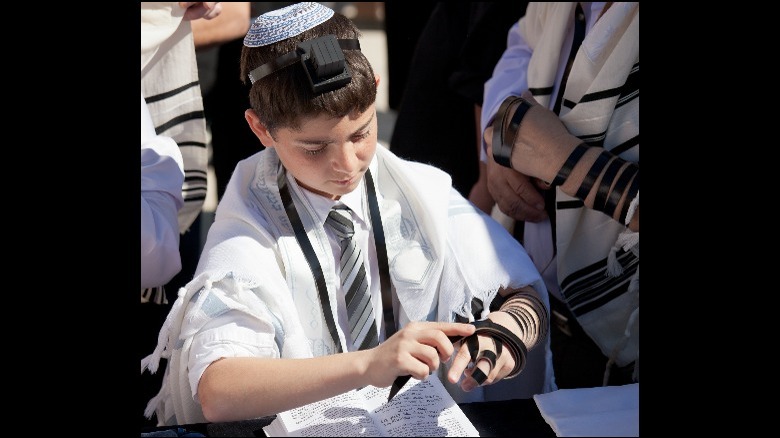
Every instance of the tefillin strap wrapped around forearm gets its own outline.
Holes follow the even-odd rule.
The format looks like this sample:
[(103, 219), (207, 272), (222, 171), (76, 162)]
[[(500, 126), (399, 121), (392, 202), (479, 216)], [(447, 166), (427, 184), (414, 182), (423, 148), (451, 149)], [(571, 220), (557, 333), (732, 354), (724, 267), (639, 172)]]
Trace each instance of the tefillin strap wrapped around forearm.
[(333, 35), (326, 35), (299, 43), (296, 50), (281, 56), (253, 70), (248, 74), (252, 85), (258, 80), (283, 68), (299, 62), (306, 74), (312, 91), (316, 94), (322, 93), (340, 88), (349, 83), (352, 77), (344, 56), (343, 50), (360, 50), (359, 39), (338, 39)]

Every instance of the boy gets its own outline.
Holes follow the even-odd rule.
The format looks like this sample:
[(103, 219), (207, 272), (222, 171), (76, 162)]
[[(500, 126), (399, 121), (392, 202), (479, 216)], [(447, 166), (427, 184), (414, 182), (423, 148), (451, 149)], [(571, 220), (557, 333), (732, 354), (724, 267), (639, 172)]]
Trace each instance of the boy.
[[(450, 177), (435, 167), (404, 161), (377, 145), (376, 90), (379, 80), (359, 48), (358, 31), (350, 20), (319, 3), (300, 3), (258, 16), (245, 38), (241, 61), (242, 76), (252, 81), (247, 123), (267, 149), (239, 162), (220, 203), (194, 278), (181, 292), (162, 330), (158, 348), (141, 363), (154, 372), (161, 357), (170, 357), (162, 389), (147, 407), (147, 416), (156, 411), (160, 425), (239, 420), (273, 414), (368, 385), (387, 387), (399, 376), (410, 375), (422, 380), (435, 370), (457, 401), (528, 397), (555, 389), (546, 336), (548, 328), (547, 292), (539, 274), (521, 246), (499, 224), (477, 210), (452, 188)], [(496, 329), (517, 341), (475, 330), (468, 322), (488, 318)], [(467, 337), (458, 352), (448, 336)], [(502, 379), (516, 376), (516, 380), (491, 386)]]

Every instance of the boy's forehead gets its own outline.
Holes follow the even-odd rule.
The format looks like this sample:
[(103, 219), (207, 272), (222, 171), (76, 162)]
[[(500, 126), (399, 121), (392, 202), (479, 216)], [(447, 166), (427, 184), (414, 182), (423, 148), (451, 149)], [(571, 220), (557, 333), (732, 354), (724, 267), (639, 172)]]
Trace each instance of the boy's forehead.
[(303, 2), (265, 13), (255, 19), (244, 39), (244, 45), (248, 47), (256, 47), (265, 46), (300, 34), (324, 22), (333, 16), (334, 11), (320, 3), (312, 2)]
[(332, 129), (337, 129), (344, 130), (351, 134), (370, 127), (377, 122), (376, 109), (375, 105), (371, 105), (369, 108), (362, 112), (356, 110), (348, 115), (341, 117), (335, 116), (325, 113), (312, 114), (299, 116), (292, 125), (282, 126), (278, 127), (278, 132), (286, 131), (287, 135), (315, 137), (327, 137)]

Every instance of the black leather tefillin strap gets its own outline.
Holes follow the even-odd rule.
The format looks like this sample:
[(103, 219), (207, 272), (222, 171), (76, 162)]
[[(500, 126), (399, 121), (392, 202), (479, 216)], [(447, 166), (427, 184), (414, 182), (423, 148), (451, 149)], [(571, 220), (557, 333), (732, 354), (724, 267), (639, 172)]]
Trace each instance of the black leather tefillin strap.
[[(448, 338), (453, 344), (465, 339), (467, 344), (474, 345), (473, 339), (476, 340), (478, 334), (488, 335), (501, 342), (511, 351), (515, 361), (515, 367), (504, 379), (516, 377), (525, 368), (527, 353), (527, 349), (523, 341), (508, 329), (503, 326), (485, 318), (484, 320), (476, 321), (469, 323), (475, 326), (476, 330), (472, 335), (466, 336), (449, 336)], [(389, 394), (388, 401), (406, 384), (411, 377), (409, 374), (402, 376), (398, 376), (393, 383)], [(472, 348), (469, 348), (472, 363), (477, 360)]]
[[(290, 194), (285, 175), (286, 171), (282, 168), (277, 177), (277, 181), (282, 202), (295, 234), (296, 239), (299, 244), (313, 275), (317, 289), (323, 316), (334, 344), (336, 353), (344, 351), (339, 339), (335, 321), (331, 310), (327, 288), (321, 266), (304, 227)], [(380, 288), (382, 292), (386, 338), (396, 332), (392, 303), (391, 288), (387, 253), (381, 217), (374, 183), (370, 171), (366, 171), (365, 178), (369, 210), (378, 258), (378, 263), (380, 274)]]
[(251, 84), (277, 71), (297, 63), (301, 65), (307, 76), (312, 92), (319, 94), (340, 88), (349, 83), (352, 77), (342, 50), (360, 50), (359, 39), (338, 39), (333, 35), (324, 35), (310, 40), (300, 42), (295, 50), (278, 57), (252, 70), (248, 75)]
[[(519, 374), (525, 367), (527, 353), (527, 349), (523, 341), (510, 330), (499, 324), (495, 323), (489, 319), (471, 322), (476, 328), (475, 333), (469, 336), (476, 337), (478, 334), (489, 335), (501, 342), (510, 350), (515, 360), (515, 367), (504, 379), (512, 378)], [(456, 336), (458, 337), (450, 337), (451, 342), (455, 338), (455, 342), (464, 337)], [(472, 353), (472, 360), (476, 359)]]
[[(499, 164), (507, 168), (511, 168), (511, 156), (514, 145), (515, 138), (521, 122), (531, 105), (521, 97), (509, 96), (502, 103), (495, 117), (494, 126), (492, 147), (494, 160)], [(508, 130), (506, 124), (508, 112), (511, 106), (518, 101), (520, 102), (510, 121)], [(506, 129), (506, 138), (504, 135)]]

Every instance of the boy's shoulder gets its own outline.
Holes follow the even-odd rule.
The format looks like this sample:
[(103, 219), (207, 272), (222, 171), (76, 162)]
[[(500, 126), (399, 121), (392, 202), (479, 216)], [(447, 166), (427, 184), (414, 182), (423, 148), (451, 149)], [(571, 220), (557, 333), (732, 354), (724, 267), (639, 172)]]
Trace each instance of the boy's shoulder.
[(251, 190), (274, 190), (272, 186), (276, 187), (276, 178), (279, 161), (273, 149), (264, 149), (250, 156), (238, 161), (232, 173), (224, 194), (219, 204), (221, 204), (228, 200), (239, 201), (238, 204), (245, 204), (248, 198), (255, 198), (249, 194)]
[(389, 162), (400, 168), (409, 170), (409, 173), (413, 175), (418, 174), (423, 177), (435, 175), (439, 177), (445, 177), (451, 180), (450, 175), (443, 170), (430, 164), (411, 160), (403, 158), (397, 155), (390, 150), (382, 146), (377, 146), (377, 155), (379, 159), (387, 160)]

